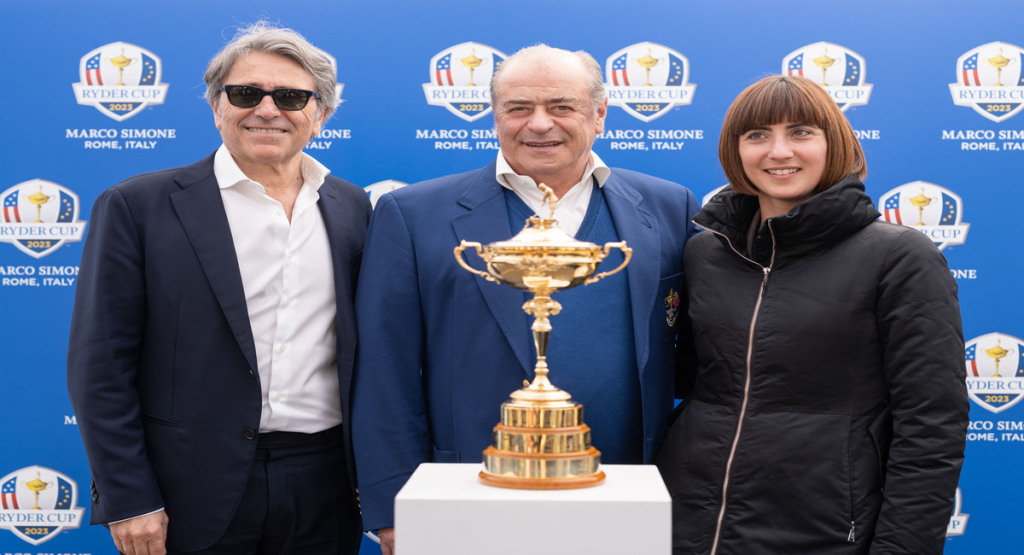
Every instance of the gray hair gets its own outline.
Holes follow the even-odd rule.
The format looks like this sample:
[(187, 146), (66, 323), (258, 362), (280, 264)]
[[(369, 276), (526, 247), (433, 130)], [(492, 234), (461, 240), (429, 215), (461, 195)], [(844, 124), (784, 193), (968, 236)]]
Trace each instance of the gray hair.
[(545, 65), (555, 68), (565, 63), (567, 57), (575, 57), (580, 63), (586, 74), (586, 86), (589, 94), (592, 107), (595, 113), (607, 98), (607, 93), (600, 64), (588, 53), (582, 50), (578, 50), (574, 52), (549, 46), (545, 44), (536, 44), (519, 50), (498, 65), (491, 78), (490, 87), (491, 103), (493, 107), (497, 103), (497, 94), (502, 76), (505, 68), (518, 63)]
[(204, 75), (204, 80), (207, 85), (206, 98), (210, 102), (218, 106), (221, 88), (227, 75), (238, 60), (251, 53), (258, 52), (280, 55), (295, 61), (313, 78), (315, 91), (319, 96), (317, 107), (317, 117), (324, 111), (329, 117), (338, 104), (338, 96), (335, 90), (337, 79), (335, 70), (330, 62), (321, 52), (298, 33), (292, 29), (276, 27), (265, 21), (260, 21), (238, 31), (233, 39), (212, 58)]

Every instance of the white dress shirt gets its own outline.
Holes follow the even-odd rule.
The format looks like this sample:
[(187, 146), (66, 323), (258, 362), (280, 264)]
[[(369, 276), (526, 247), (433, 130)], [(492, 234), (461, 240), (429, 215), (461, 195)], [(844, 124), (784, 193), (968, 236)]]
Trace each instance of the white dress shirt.
[[(581, 180), (560, 198), (556, 204), (555, 218), (560, 228), (570, 236), (575, 236), (580, 227), (588, 209), (593, 189), (590, 178), (595, 178), (599, 186), (603, 187), (610, 174), (610, 170), (603, 162), (596, 153), (592, 152)], [(543, 204), (544, 195), (532, 178), (516, 174), (499, 150), (497, 157), (496, 179), (503, 186), (513, 191), (538, 215), (544, 218), (550, 217), (550, 208)], [(512, 232), (518, 233), (519, 229)]]
[(313, 433), (334, 427), (342, 422), (336, 354), (336, 302), (331, 250), (322, 216), (317, 204), (320, 188), (329, 170), (310, 156), (302, 154), (301, 170), (303, 181), (289, 221), (280, 202), (266, 194), (263, 186), (245, 176), (223, 144), (215, 155), (214, 166), (238, 261), (256, 352), (263, 401), (260, 425), (260, 432), (283, 431)]

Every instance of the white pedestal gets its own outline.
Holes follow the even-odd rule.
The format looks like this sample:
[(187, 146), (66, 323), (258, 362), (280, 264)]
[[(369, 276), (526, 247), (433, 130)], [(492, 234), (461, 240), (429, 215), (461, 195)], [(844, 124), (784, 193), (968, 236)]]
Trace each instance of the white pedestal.
[(597, 487), (568, 490), (521, 490), (492, 487), (479, 483), (480, 464), (427, 464), (420, 466), (396, 496), (396, 555), (576, 555), (622, 555), (626, 554), (667, 555), (671, 549), (671, 499), (655, 466), (635, 465), (601, 465), (607, 479)]

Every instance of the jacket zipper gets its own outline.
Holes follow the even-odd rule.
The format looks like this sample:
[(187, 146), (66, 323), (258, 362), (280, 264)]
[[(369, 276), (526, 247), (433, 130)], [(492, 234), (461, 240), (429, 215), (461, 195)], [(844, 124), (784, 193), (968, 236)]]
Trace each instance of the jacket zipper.
[(772, 251), (768, 267), (763, 266), (739, 252), (725, 235), (712, 229), (704, 228), (723, 238), (733, 252), (745, 260), (758, 267), (763, 271), (763, 277), (749, 327), (747, 348), (745, 364), (746, 371), (742, 402), (735, 432), (727, 462), (722, 487), (720, 510), (717, 520), (714, 538), (710, 555), (716, 555), (720, 540), (726, 507), (726, 502), (732, 467), (738, 447), (749, 399), (751, 379), (752, 354), (754, 334), (765, 288), (771, 271), (774, 265), (775, 249), (775, 240), (771, 220), (767, 221), (768, 228), (772, 238)]

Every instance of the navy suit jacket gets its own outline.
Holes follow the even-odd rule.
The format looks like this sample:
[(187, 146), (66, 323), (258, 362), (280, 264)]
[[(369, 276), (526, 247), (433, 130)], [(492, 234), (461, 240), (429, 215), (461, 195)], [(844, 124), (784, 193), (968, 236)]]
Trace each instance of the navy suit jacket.
[[(223, 534), (239, 502), (254, 459), (262, 403), (255, 349), (240, 272), (211, 157), (191, 165), (132, 177), (100, 194), (93, 206), (79, 274), (68, 351), (68, 389), (92, 471), (92, 523), (106, 523), (144, 514), (165, 507), (169, 517), (168, 547), (180, 550), (195, 550), (208, 546)], [(330, 175), (320, 189), (320, 207), (331, 247), (337, 299), (338, 368), (345, 428), (348, 432), (350, 388), (356, 338), (353, 308), (354, 292), (371, 205), (363, 189)]]
[[(520, 230), (511, 229), (504, 195), (493, 163), (484, 169), (415, 184), (382, 196), (370, 223), (356, 303), (359, 326), (359, 350), (353, 388), (353, 437), (364, 529), (393, 526), (393, 497), (421, 462), (480, 462), (499, 416), (500, 405), (533, 374), (532, 340), (521, 291), (483, 280), (458, 266), (452, 251), (463, 239), (485, 244), (508, 239)], [(620, 238), (634, 250), (627, 269), (637, 361), (643, 401), (644, 462), (650, 462), (664, 435), (667, 418), (673, 406), (675, 326), (668, 323), (665, 297), (681, 291), (683, 246), (695, 229), (690, 219), (699, 207), (691, 191), (677, 184), (627, 170), (613, 169), (602, 190)], [(484, 262), (473, 253), (462, 254), (471, 266), (484, 271)]]

